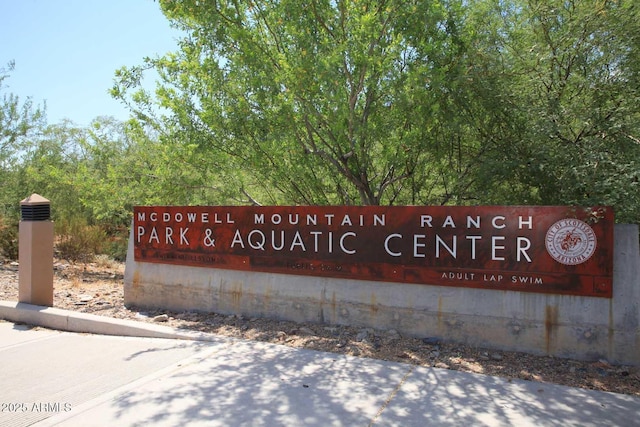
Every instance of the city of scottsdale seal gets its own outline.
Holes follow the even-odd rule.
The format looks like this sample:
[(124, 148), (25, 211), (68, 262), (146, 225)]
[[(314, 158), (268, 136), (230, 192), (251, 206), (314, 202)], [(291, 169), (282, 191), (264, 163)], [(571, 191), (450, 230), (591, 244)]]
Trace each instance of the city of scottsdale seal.
[(573, 218), (569, 218), (560, 220), (553, 224), (546, 233), (545, 243), (547, 251), (551, 257), (560, 263), (567, 265), (576, 265), (585, 262), (594, 254), (597, 243), (597, 238), (592, 228), (586, 223), (580, 220)]

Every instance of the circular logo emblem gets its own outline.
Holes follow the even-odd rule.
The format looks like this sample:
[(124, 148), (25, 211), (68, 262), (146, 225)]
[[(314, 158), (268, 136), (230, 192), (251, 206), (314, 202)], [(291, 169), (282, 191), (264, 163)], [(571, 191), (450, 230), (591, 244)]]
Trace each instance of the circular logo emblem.
[(560, 263), (567, 265), (575, 265), (580, 264), (586, 261), (594, 254), (597, 243), (597, 240), (593, 229), (586, 223), (578, 219), (570, 218), (557, 221), (551, 226), (546, 234), (545, 243), (547, 251), (551, 257)]

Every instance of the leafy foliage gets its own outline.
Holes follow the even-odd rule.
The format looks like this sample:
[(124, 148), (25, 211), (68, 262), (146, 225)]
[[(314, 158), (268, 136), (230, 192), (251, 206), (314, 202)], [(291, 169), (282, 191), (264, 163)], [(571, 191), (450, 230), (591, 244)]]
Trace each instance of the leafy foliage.
[(16, 95), (4, 92), (5, 85), (4, 81), (9, 78), (9, 74), (14, 68), (14, 63), (10, 62), (6, 68), (0, 68), (0, 91), (2, 95), (0, 102), (0, 181), (2, 188), (0, 195), (0, 215), (7, 215), (14, 218), (18, 217), (14, 201), (24, 199), (16, 191), (20, 186), (19, 176), (16, 172), (21, 169), (21, 154), (28, 145), (31, 138), (35, 137), (44, 124), (45, 118), (45, 110), (34, 106), (30, 98), (22, 103)]
[[(605, 2), (589, 3), (554, 1), (530, 1), (523, 7), (499, 8), (501, 22), (492, 38), (496, 39), (500, 59), (500, 80), (506, 83), (502, 90), (511, 107), (504, 115), (514, 130), (498, 143), (499, 150), (488, 155), (489, 170), (507, 184), (506, 192), (518, 202), (541, 204), (602, 204), (615, 206), (620, 221), (638, 221), (638, 176), (640, 169), (640, 146), (638, 121), (640, 86), (638, 70), (638, 44), (640, 33), (636, 8), (628, 2)], [(487, 174), (481, 184), (491, 184)]]
[[(144, 65), (119, 70), (112, 94), (128, 103), (141, 121), (158, 132), (160, 145), (170, 159), (180, 159), (188, 172), (173, 181), (199, 187), (211, 182), (226, 184), (209, 188), (208, 196), (237, 203), (352, 204), (613, 204), (623, 220), (637, 221), (639, 153), (638, 105), (638, 23), (635, 5), (624, 1), (579, 2), (553, 1), (367, 1), (218, 1), (212, 4), (191, 0), (159, 2), (172, 24), (184, 32), (179, 51), (145, 61)], [(155, 68), (162, 78), (154, 95), (138, 87), (146, 68)]]
[[(233, 177), (234, 187), (246, 196), (254, 192), (269, 203), (342, 204), (419, 203), (444, 203), (452, 198), (442, 187), (454, 187), (452, 169), (461, 173), (464, 168), (449, 151), (475, 150), (474, 144), (462, 146), (444, 125), (449, 112), (440, 107), (448, 101), (450, 90), (462, 77), (456, 64), (463, 52), (450, 26), (459, 5), (447, 11), (442, 4), (417, 1), (313, 2), (307, 8), (295, 1), (265, 2), (219, 2), (206, 6), (195, 1), (161, 2), (167, 16), (189, 35), (181, 41), (181, 52), (146, 61), (145, 67), (155, 67), (164, 80), (156, 92), (158, 104), (172, 115), (154, 119), (148, 95), (139, 90), (131, 95), (140, 117), (147, 118), (164, 131), (165, 138), (185, 142), (208, 157), (222, 177)], [(123, 98), (139, 79), (140, 67), (119, 70), (119, 83), (112, 89), (115, 96)], [(434, 164), (438, 169), (439, 177), (428, 173)]]
[(17, 221), (10, 221), (0, 216), (0, 254), (10, 259), (14, 260), (18, 259), (19, 252), (18, 245), (18, 225)]
[(55, 247), (58, 257), (74, 262), (81, 261), (91, 261), (96, 254), (103, 253), (103, 247), (108, 238), (101, 227), (88, 225), (84, 220), (78, 217), (72, 217), (62, 221), (58, 221), (55, 225), (55, 230), (56, 238)]
[[(82, 245), (123, 260), (133, 205), (314, 204), (408, 204), (412, 205), (471, 204), (613, 205), (619, 222), (640, 222), (640, 30), (637, 7), (631, 1), (439, 0), (428, 2), (413, 0), (276, 0), (231, 1), (163, 0), (159, 2), (170, 23), (183, 31), (178, 50), (117, 71), (111, 94), (131, 108), (132, 119), (124, 123), (100, 116), (85, 128), (68, 121), (47, 125), (44, 109), (4, 91), (13, 63), (0, 71), (0, 230), (0, 251), (13, 253), (11, 228), (18, 221), (19, 201), (34, 192), (50, 198), (63, 252), (70, 258), (79, 258)], [(141, 83), (150, 68), (156, 69), (160, 78), (154, 93), (144, 91)]]

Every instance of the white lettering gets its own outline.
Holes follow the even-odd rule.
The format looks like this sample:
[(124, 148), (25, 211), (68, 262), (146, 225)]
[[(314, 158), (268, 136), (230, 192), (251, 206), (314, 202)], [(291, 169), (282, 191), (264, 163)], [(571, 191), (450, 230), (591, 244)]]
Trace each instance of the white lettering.
[(151, 243), (153, 239), (154, 240), (158, 243), (160, 243), (159, 237), (158, 236), (157, 231), (155, 227), (153, 227), (151, 233), (149, 240), (149, 243)]
[(453, 248), (449, 247), (440, 237), (439, 235), (436, 235), (436, 251), (435, 249), (436, 258), (440, 258), (440, 245), (444, 246), (445, 249), (451, 254), (454, 259), (457, 257), (457, 252), (456, 248), (457, 244), (457, 236), (452, 236), (452, 244)]
[(497, 229), (502, 229), (506, 227), (506, 224), (503, 223), (499, 225), (497, 222), (498, 220), (502, 221), (506, 220), (504, 216), (497, 216), (492, 219), (492, 226)]
[(180, 231), (180, 244), (183, 245), (189, 246), (189, 242), (187, 238), (186, 237), (186, 233), (187, 233), (189, 229), (187, 228), (181, 228)]
[(496, 255), (496, 251), (499, 250), (504, 250), (505, 248), (506, 247), (497, 245), (498, 240), (499, 241), (504, 241), (506, 237), (502, 236), (492, 236), (492, 260), (496, 260), (500, 261), (506, 259), (503, 257), (499, 257)]
[(356, 237), (356, 233), (352, 232), (348, 232), (344, 234), (343, 234), (341, 238), (340, 239), (340, 246), (343, 252), (344, 252), (347, 254), (354, 254), (357, 252), (354, 250), (350, 250), (346, 249), (344, 245), (344, 241), (347, 236), (351, 236)]
[(471, 240), (471, 259), (474, 260), (476, 259), (476, 241), (481, 239), (483, 237), (476, 235), (470, 235), (466, 236), (466, 240)]
[(300, 246), (301, 250), (306, 253), (306, 248), (301, 237), (300, 232), (296, 231), (290, 247), (290, 251), (293, 251), (295, 246)]
[(314, 236), (314, 251), (317, 253), (319, 249), (318, 239), (322, 234), (322, 232), (310, 232), (310, 234)]
[(451, 215), (447, 216), (443, 224), (442, 223), (442, 228), (447, 228), (445, 227), (449, 226), (452, 228), (456, 228), (455, 224), (452, 217), (450, 216)]
[(425, 258), (426, 254), (417, 252), (419, 247), (423, 248), (427, 245), (423, 243), (418, 243), (418, 239), (423, 239), (427, 237), (424, 235), (416, 234), (413, 239), (414, 243), (413, 248), (414, 246), (414, 249), (413, 256), (419, 258)]
[(137, 231), (137, 242), (140, 243), (141, 239), (141, 238), (145, 233), (146, 231), (144, 227), (142, 226), (138, 226)]
[(467, 228), (480, 228), (480, 216), (476, 216), (475, 221), (471, 216), (467, 216)]
[(531, 242), (528, 238), (522, 237), (518, 237), (517, 240), (517, 261), (520, 262), (521, 260), (521, 254), (526, 258), (529, 263), (533, 262), (529, 256), (526, 251), (531, 247)]
[(284, 230), (281, 230), (280, 234), (281, 242), (281, 243), (278, 248), (278, 246), (276, 246), (275, 239), (275, 230), (272, 230), (271, 234), (272, 246), (273, 249), (278, 251), (283, 249), (284, 247), (285, 234)]
[[(248, 235), (248, 239), (249, 246), (253, 249), (265, 250), (264, 246), (266, 241), (266, 236), (259, 230), (252, 230)], [(261, 236), (261, 240), (252, 240), (252, 236), (256, 235), (257, 234), (260, 238)]]
[(234, 237), (231, 244), (231, 248), (232, 248), (236, 245), (234, 244), (240, 244), (240, 245), (243, 249), (245, 248), (243, 240), (239, 230), (236, 230)]
[(393, 233), (395, 234), (390, 234), (385, 240), (384, 244), (385, 250), (388, 254), (392, 256), (397, 257), (401, 256), (403, 254), (400, 252), (394, 252), (390, 250), (389, 245), (389, 241), (392, 239), (398, 238), (402, 239), (402, 235), (397, 233)]
[(529, 216), (527, 220), (523, 220), (523, 217), (519, 217), (519, 229), (522, 229), (524, 225), (528, 225), (528, 229), (530, 229), (531, 230), (533, 225), (533, 221), (531, 216)]
[(426, 224), (430, 228), (434, 226), (432, 226), (432, 216), (430, 215), (421, 215), (420, 220), (421, 218), (420, 227), (425, 227)]

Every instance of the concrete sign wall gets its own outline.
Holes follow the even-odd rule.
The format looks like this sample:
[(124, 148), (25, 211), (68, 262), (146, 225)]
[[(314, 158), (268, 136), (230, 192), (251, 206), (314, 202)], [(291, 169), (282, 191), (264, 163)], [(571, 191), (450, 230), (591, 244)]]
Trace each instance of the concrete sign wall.
[[(203, 253), (201, 247), (193, 250), (166, 252), (167, 233), (174, 242), (181, 242), (180, 225), (159, 220), (164, 213), (177, 214), (179, 210), (150, 208), (144, 218), (138, 217), (131, 231), (125, 278), (125, 305), (181, 311), (204, 311), (307, 322), (318, 322), (397, 330), (402, 334), (420, 337), (432, 337), (484, 347), (590, 360), (603, 358), (613, 363), (640, 365), (640, 254), (637, 225), (615, 225), (612, 240), (613, 249), (609, 254), (602, 244), (607, 238), (593, 220), (561, 213), (560, 218), (539, 219), (535, 212), (515, 215), (525, 217), (521, 224), (527, 230), (530, 216), (532, 228), (539, 228), (543, 240), (528, 233), (514, 236), (531, 239), (531, 247), (525, 250), (534, 265), (538, 256), (553, 259), (553, 250), (546, 245), (571, 235), (570, 244), (582, 248), (572, 254), (593, 260), (598, 259), (601, 251), (607, 254), (598, 264), (603, 269), (598, 273), (611, 279), (607, 298), (596, 292), (586, 296), (563, 292), (525, 292), (486, 286), (454, 286), (449, 283), (430, 284), (402, 283), (376, 276), (369, 280), (323, 275), (294, 274), (245, 268), (211, 268), (201, 263), (199, 256), (223, 256)], [(237, 227), (248, 252), (250, 230), (261, 229), (267, 237), (267, 214), (263, 224), (255, 224), (255, 215), (242, 227), (237, 212), (219, 212), (218, 221), (236, 221), (227, 240), (212, 225), (209, 237), (205, 226), (191, 236), (195, 222), (183, 224), (182, 238), (190, 241), (188, 247), (201, 235), (215, 240), (216, 247), (231, 245)], [(343, 240), (344, 249), (358, 251), (357, 241), (363, 234), (358, 230)], [(502, 226), (515, 218), (504, 213), (504, 220), (481, 216), (481, 222)], [(498, 256), (517, 257), (517, 238), (515, 253), (506, 248), (509, 234), (495, 234), (505, 236), (504, 249), (496, 250)], [(384, 229), (384, 237), (379, 243), (394, 233), (411, 236), (405, 228)], [(400, 237), (389, 242), (390, 252), (404, 252)], [(589, 261), (577, 265), (564, 264), (571, 275)], [(433, 221), (434, 231), (415, 231), (416, 234), (434, 235), (437, 222)], [(441, 238), (451, 247), (453, 233)], [(418, 248), (435, 257), (435, 246), (428, 252), (427, 246)], [(215, 212), (209, 211), (209, 224), (215, 224)], [(385, 227), (390, 227), (392, 217), (387, 210)], [(156, 246), (151, 249), (142, 249), (144, 241)], [(177, 262), (180, 257), (193, 257), (190, 262)], [(582, 223), (594, 231), (595, 243), (589, 233)], [(459, 227), (459, 217), (452, 214), (451, 219)], [(313, 240), (300, 240), (313, 249)], [(359, 224), (359, 217), (350, 217), (352, 224)], [(412, 252), (412, 236), (406, 249)], [(224, 256), (246, 256), (238, 253), (228, 253)], [(606, 261), (610, 255), (613, 260), (612, 268)], [(434, 214), (433, 219), (450, 221)], [(417, 217), (409, 215), (406, 221), (411, 222)], [(156, 211), (156, 222), (149, 216)], [(582, 222), (569, 223), (572, 217)], [(530, 271), (509, 274), (534, 274)], [(580, 285), (581, 292), (591, 287)]]

